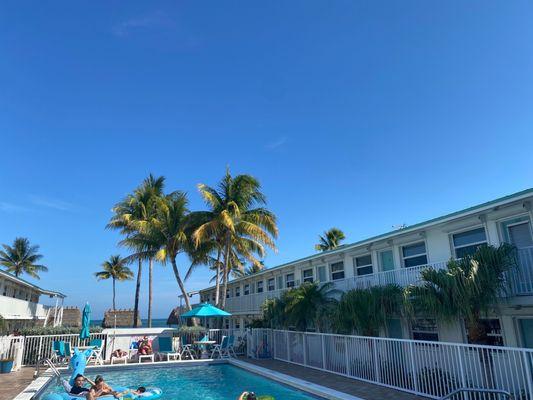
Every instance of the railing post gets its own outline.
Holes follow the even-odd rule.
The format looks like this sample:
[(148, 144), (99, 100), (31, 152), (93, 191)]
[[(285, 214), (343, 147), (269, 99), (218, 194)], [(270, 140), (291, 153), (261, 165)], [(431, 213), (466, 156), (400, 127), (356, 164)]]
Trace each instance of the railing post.
[(40, 358), (41, 358), (42, 344), (43, 337), (41, 336), (39, 339), (39, 345), (37, 357), (36, 361), (37, 365)]
[[(458, 346), (456, 346), (457, 354), (458, 357), (459, 371), (461, 379), (461, 387), (466, 388), (467, 386), (467, 380), (465, 374), (463, 362), (463, 356), (462, 358), (461, 348)], [(466, 400), (466, 396), (464, 392), (462, 396), (463, 400)]]
[(349, 353), (348, 347), (349, 341), (349, 337), (347, 336), (345, 336), (345, 353), (346, 371), (346, 375), (350, 376), (350, 370)]
[(418, 382), (418, 374), (415, 360), (414, 355), (413, 344), (414, 343), (410, 342), (408, 343), (409, 349), (410, 359), (412, 367), (413, 384), (415, 392), (419, 393)]
[(307, 347), (306, 342), (307, 342), (306, 338), (306, 334), (307, 333), (303, 332), (302, 337), (302, 345), (303, 359), (303, 363), (306, 367), (307, 365)]
[(325, 344), (325, 335), (323, 334), (321, 334), (321, 338), (322, 356), (322, 364), (323, 370), (326, 370), (326, 361)]
[(375, 369), (375, 378), (376, 382), (381, 383), (381, 380), (379, 367), (380, 367), (378, 358), (377, 345), (377, 341), (374, 337), (373, 339), (372, 337), (371, 342), (373, 346), (374, 363)]
[(523, 350), (521, 351), (525, 370), (526, 372), (526, 376), (529, 394), (529, 398), (533, 400), (533, 387), (531, 371), (530, 364), (531, 359), (530, 361), (528, 358), (526, 351)]
[(290, 361), (290, 354), (289, 337), (289, 331), (285, 331), (286, 339), (286, 347), (287, 361)]
[(272, 329), (271, 328), (272, 344), (272, 353), (273, 359), (277, 359), (277, 353), (276, 336), (276, 332)]

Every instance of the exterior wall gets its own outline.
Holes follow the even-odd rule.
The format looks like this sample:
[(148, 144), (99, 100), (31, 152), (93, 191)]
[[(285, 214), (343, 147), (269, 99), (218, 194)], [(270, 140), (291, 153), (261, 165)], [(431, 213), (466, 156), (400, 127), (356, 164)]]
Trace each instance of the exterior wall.
[[(345, 246), (338, 251), (321, 254), (277, 268), (229, 283), (231, 296), (227, 301), (227, 309), (235, 315), (232, 325), (237, 318), (241, 326), (247, 320), (260, 317), (260, 304), (268, 297), (277, 297), (286, 287), (287, 274), (294, 274), (295, 287), (304, 282), (303, 270), (312, 269), (314, 280), (318, 280), (318, 268), (325, 267), (326, 273), (326, 281), (331, 281), (331, 264), (344, 261), (344, 280), (334, 281), (335, 286), (343, 290), (357, 287), (361, 283), (367, 284), (369, 278), (375, 279), (370, 284), (383, 284), (393, 282), (401, 284), (416, 284), (419, 275), (416, 269), (404, 267), (401, 247), (419, 242), (425, 242), (427, 263), (443, 267), (455, 254), (453, 247), (452, 234), (483, 227), (488, 244), (497, 245), (505, 241), (502, 223), (515, 217), (528, 218), (531, 227), (533, 219), (531, 209), (533, 202), (533, 193), (527, 196), (518, 200), (512, 198), (493, 207), (472, 211), (468, 214), (462, 215), (415, 229), (408, 228), (395, 232), (387, 237), (370, 240), (359, 245)], [(516, 318), (533, 315), (533, 264), (520, 266), (529, 269), (528, 275), (531, 280), (526, 286), (525, 292), (508, 300), (513, 307), (502, 307), (500, 321), (505, 344), (511, 346), (520, 344), (521, 340), (516, 328)], [(452, 324), (438, 323), (439, 340), (453, 342), (466, 342), (466, 335), (463, 322)], [(357, 276), (354, 266), (354, 257), (371, 254), (373, 271), (373, 275)], [(380, 259), (380, 251), (392, 250), (394, 265), (394, 271), (385, 272)], [(402, 324), (404, 339), (411, 336), (409, 324), (405, 320)], [(213, 287), (199, 292), (204, 302), (208, 294), (211, 302)], [(268, 293), (268, 278), (275, 278), (275, 292)], [(257, 294), (257, 281), (263, 281), (263, 293)], [(253, 287), (248, 296), (244, 295), (246, 283)], [(235, 299), (235, 287), (240, 287), (240, 298)], [(280, 289), (280, 275), (283, 284)]]

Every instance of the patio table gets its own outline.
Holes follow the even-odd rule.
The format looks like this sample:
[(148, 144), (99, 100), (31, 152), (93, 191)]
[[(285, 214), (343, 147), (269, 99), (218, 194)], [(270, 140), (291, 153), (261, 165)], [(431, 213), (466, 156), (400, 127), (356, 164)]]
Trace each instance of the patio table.
[(207, 358), (208, 358), (208, 353), (206, 348), (208, 345), (212, 345), (217, 343), (216, 341), (212, 340), (205, 341), (199, 340), (197, 340), (193, 342), (198, 348), (198, 352), (200, 353), (202, 359)]

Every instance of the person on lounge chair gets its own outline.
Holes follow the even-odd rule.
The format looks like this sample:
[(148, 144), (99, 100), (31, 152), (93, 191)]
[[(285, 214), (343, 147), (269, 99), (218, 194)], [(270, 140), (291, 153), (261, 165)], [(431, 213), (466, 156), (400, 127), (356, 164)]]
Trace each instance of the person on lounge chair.
[(149, 355), (153, 353), (152, 349), (152, 345), (151, 342), (147, 336), (144, 336), (140, 341), (138, 347), (138, 353), (142, 355)]

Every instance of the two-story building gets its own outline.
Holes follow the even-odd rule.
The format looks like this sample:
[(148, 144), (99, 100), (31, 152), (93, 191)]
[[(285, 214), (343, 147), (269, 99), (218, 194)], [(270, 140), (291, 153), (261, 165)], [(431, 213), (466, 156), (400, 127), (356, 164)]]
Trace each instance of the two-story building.
[[(0, 314), (7, 326), (8, 331), (28, 326), (60, 326), (62, 322), (63, 308), (63, 301), (66, 296), (58, 292), (43, 289), (25, 280), (4, 271), (0, 271)], [(53, 305), (44, 305), (39, 302), (40, 296), (47, 296), (51, 298)]]
[[(503, 242), (513, 243), (518, 249), (519, 269), (510, 276), (511, 292), (502, 302), (502, 306), (485, 320), (495, 345), (533, 347), (533, 188), (400, 229), (341, 246), (333, 250), (316, 254), (231, 281), (226, 294), (226, 309), (234, 315), (225, 323), (230, 328), (243, 328), (248, 322), (261, 316), (261, 306), (266, 299), (277, 297), (284, 291), (306, 282), (332, 282), (335, 288), (342, 290), (394, 283), (404, 286), (417, 283), (420, 279), (420, 271), (428, 265), (437, 268), (445, 268), (448, 260), (461, 257), (474, 251), (481, 244), (498, 245)], [(415, 321), (391, 320), (382, 336), (456, 342), (468, 342), (468, 335), (463, 320), (448, 325), (429, 316)], [(201, 301), (214, 302), (214, 286), (200, 291)]]

